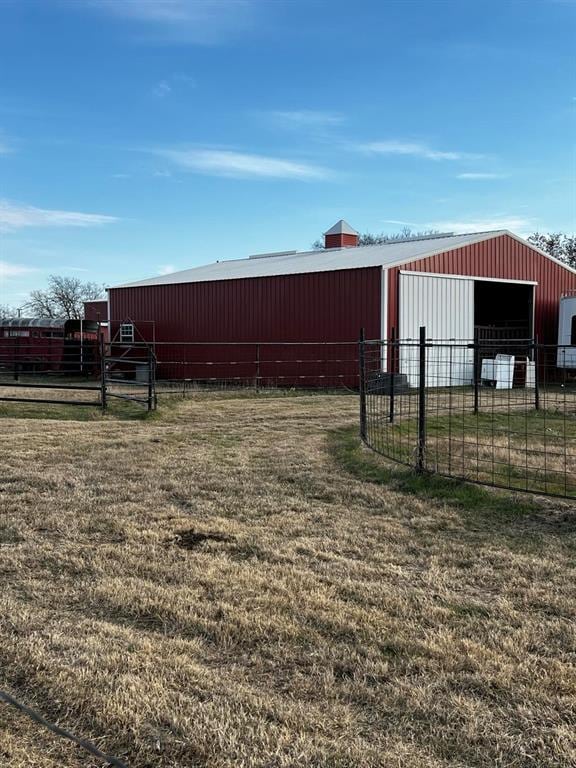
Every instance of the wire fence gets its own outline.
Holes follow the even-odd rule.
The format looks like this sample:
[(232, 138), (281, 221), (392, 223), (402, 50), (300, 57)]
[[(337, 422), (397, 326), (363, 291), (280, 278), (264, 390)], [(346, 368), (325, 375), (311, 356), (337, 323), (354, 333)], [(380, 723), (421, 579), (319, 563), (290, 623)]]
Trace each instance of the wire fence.
[(113, 398), (145, 406), (150, 411), (156, 407), (155, 381), (156, 375), (154, 351), (150, 345), (143, 345), (136, 349), (129, 347), (119, 349), (105, 342), (103, 338), (27, 337), (0, 337), (0, 403), (16, 403), (32, 405), (60, 405), (99, 408), (104, 412)]
[(101, 358), (100, 344), (97, 338), (65, 337), (62, 333), (58, 336), (0, 336), (0, 402), (30, 403), (54, 405), (63, 404), (74, 406), (102, 407)]
[(214, 342), (148, 341), (125, 342), (77, 338), (44, 338), (30, 337), (0, 337), (0, 402), (9, 402), (100, 407), (104, 412), (115, 399), (143, 406), (150, 411), (156, 408), (158, 395), (175, 394), (186, 396), (203, 389), (252, 389), (257, 392), (268, 390), (320, 390), (357, 391), (359, 385), (358, 342)]
[(78, 737), (70, 731), (45, 719), (40, 713), (28, 706), (18, 700), (6, 691), (0, 690), (0, 700), (24, 714), (33, 721), (50, 731), (57, 736), (72, 742), (96, 757), (106, 765), (114, 766), (117, 768), (127, 768), (126, 764), (114, 756), (106, 754), (99, 749), (93, 742), (83, 737)]
[(132, 344), (113, 342), (107, 345), (112, 357), (138, 358), (148, 346), (154, 351), (156, 384), (158, 393), (174, 392), (184, 394), (203, 388), (252, 388), (257, 391), (263, 389), (359, 389), (358, 341), (340, 342), (213, 342), (156, 341), (152, 343), (138, 342)]
[(568, 497), (576, 497), (576, 349), (569, 347), (539, 344), (533, 339), (493, 339), (477, 337), (473, 340), (429, 340), (423, 327), (418, 339), (360, 341), (361, 436), (368, 446), (388, 458), (416, 469), (497, 487)]

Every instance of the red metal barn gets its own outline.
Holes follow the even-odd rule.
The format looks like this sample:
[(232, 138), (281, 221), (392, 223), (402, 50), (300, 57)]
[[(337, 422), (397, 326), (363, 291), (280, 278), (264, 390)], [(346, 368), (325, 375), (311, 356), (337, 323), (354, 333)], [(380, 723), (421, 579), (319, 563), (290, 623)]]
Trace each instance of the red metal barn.
[[(393, 328), (398, 338), (417, 338), (419, 325), (426, 325), (428, 338), (472, 340), (476, 328), (493, 337), (538, 338), (541, 343), (556, 343), (559, 298), (563, 292), (576, 289), (576, 272), (506, 230), (466, 234), (446, 234), (392, 241), (381, 245), (357, 246), (358, 234), (342, 220), (325, 234), (325, 249), (308, 252), (291, 251), (220, 262), (109, 289), (110, 336), (128, 343), (132, 338), (156, 342), (160, 376), (170, 378), (247, 377), (256, 375), (257, 362), (259, 376), (317, 384), (355, 381), (357, 369), (356, 341), (362, 327), (369, 339), (388, 338)], [(203, 346), (184, 348), (181, 342), (201, 342)]]

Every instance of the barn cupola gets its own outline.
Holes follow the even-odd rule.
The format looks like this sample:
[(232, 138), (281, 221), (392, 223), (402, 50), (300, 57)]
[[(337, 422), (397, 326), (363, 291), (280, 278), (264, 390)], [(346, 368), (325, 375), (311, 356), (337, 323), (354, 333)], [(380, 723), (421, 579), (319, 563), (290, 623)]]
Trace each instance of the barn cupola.
[(324, 233), (324, 245), (325, 249), (333, 248), (352, 247), (357, 246), (359, 241), (359, 233), (352, 228), (345, 220), (341, 219), (332, 227)]

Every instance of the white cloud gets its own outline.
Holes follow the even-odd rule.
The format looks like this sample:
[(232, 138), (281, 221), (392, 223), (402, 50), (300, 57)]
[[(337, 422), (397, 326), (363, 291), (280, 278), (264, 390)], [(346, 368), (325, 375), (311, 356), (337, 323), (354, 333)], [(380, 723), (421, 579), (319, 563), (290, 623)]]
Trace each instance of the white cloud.
[(483, 172), (465, 172), (457, 175), (456, 178), (466, 180), (486, 180), (501, 179), (506, 178), (506, 174)]
[(10, 142), (6, 137), (2, 130), (0, 132), (0, 155), (4, 155), (12, 153), (14, 149)]
[(132, 2), (124, 0), (97, 0), (91, 5), (97, 5), (114, 14), (149, 22), (172, 23), (180, 23), (188, 21), (192, 18), (202, 17), (210, 12), (210, 8), (218, 4), (201, 0), (137, 0)]
[(164, 265), (160, 265), (158, 269), (158, 274), (161, 275), (167, 275), (172, 273), (176, 271), (176, 269), (174, 265), (170, 264), (166, 264)]
[(535, 230), (536, 226), (532, 219), (515, 216), (499, 216), (480, 218), (475, 218), (460, 220), (437, 221), (428, 223), (426, 227), (434, 228), (442, 232), (452, 232), (459, 234), (507, 229), (521, 236), (528, 234)]
[(214, 44), (237, 34), (252, 25), (256, 3), (252, 0), (85, 0), (85, 5), (99, 11), (137, 23), (146, 30), (151, 39), (160, 38), (167, 41), (203, 44)]
[(297, 111), (278, 111), (272, 112), (272, 117), (277, 121), (287, 127), (323, 127), (341, 124), (345, 119), (343, 115), (339, 113), (309, 110), (301, 110)]
[(160, 80), (152, 89), (152, 95), (158, 98), (163, 98), (172, 93), (175, 89), (180, 90), (185, 90), (197, 88), (197, 82), (195, 78), (187, 74), (179, 72), (177, 72)]
[(0, 200), (0, 231), (9, 232), (28, 227), (52, 227), (56, 226), (85, 227), (95, 226), (114, 222), (118, 220), (116, 217), (107, 215), (38, 208), (11, 202), (7, 200)]
[(184, 170), (210, 175), (240, 178), (278, 178), (304, 180), (326, 179), (330, 174), (329, 170), (321, 167), (303, 162), (296, 162), (280, 158), (225, 150), (203, 149), (190, 149), (188, 150), (158, 150), (158, 154), (171, 161)]
[(159, 98), (163, 98), (172, 92), (172, 87), (167, 80), (161, 80), (152, 90), (153, 95)]
[(383, 220), (383, 223), (387, 223), (397, 225), (409, 227), (413, 227), (418, 226), (417, 224), (413, 222), (409, 222), (401, 220)]
[(444, 151), (434, 149), (422, 143), (396, 140), (387, 140), (383, 141), (360, 144), (357, 148), (373, 154), (390, 154), (412, 156), (433, 160), (449, 160), (478, 159), (483, 155), (466, 153), (458, 151)]
[(29, 267), (19, 264), (10, 263), (0, 259), (0, 282), (10, 278), (19, 277), (35, 271), (35, 268)]

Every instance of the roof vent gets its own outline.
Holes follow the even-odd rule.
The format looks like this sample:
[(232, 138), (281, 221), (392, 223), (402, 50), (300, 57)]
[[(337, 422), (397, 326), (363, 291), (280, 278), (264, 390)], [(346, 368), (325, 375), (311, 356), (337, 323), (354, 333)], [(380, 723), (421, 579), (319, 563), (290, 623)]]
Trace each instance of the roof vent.
[(293, 255), (298, 252), (295, 250), (288, 250), (290, 251), (273, 252), (261, 254), (250, 255), (248, 258), (251, 259), (255, 259)]
[(324, 233), (325, 249), (334, 248), (353, 247), (358, 245), (359, 237), (359, 233), (350, 226), (345, 220), (341, 219), (332, 227)]
[(402, 238), (390, 238), (390, 240), (386, 241), (386, 244), (394, 244), (422, 240), (427, 240), (450, 237), (456, 234), (453, 232), (445, 232), (441, 233), (438, 233), (422, 235), (417, 235), (409, 236)]

